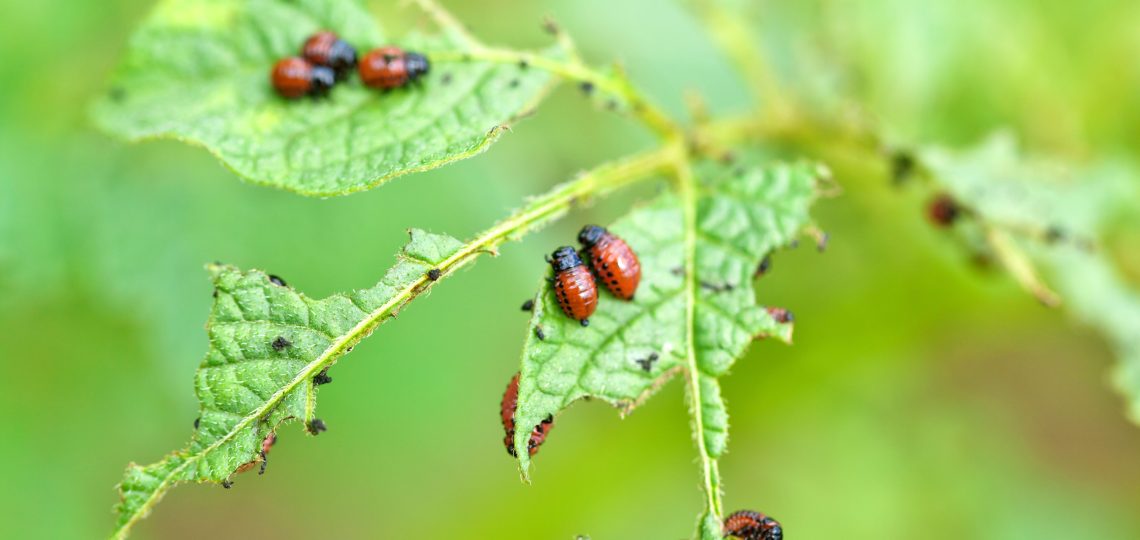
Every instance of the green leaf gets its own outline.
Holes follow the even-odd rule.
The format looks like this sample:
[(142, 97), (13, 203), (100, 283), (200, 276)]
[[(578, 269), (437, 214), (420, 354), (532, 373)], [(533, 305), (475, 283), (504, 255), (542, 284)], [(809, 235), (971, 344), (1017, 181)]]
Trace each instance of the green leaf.
[[(1128, 416), (1140, 424), (1140, 294), (1121, 274), (1103, 250), (1097, 248), (1117, 217), (1127, 212), (1136, 213), (1140, 192), (1130, 172), (1107, 167), (1077, 169), (1020, 155), (1014, 137), (999, 133), (975, 148), (961, 153), (932, 147), (921, 154), (924, 165), (931, 171), (933, 179), (969, 210), (974, 225), (983, 229), (990, 244), (1014, 274), (1034, 271), (1023, 266), (1033, 264), (1045, 270), (1040, 284), (1019, 278), (1031, 291), (1048, 280), (1058, 291), (1062, 302), (1079, 320), (1099, 330), (1112, 345), (1119, 360), (1112, 381), (1128, 400)], [(977, 233), (969, 227), (962, 227), (962, 234)]]
[[(634, 210), (608, 228), (627, 242), (640, 258), (643, 276), (634, 300), (626, 303), (602, 291), (598, 309), (586, 328), (562, 314), (550, 286), (544, 282), (537, 296), (522, 359), (517, 426), (534, 426), (583, 398), (599, 398), (628, 414), (673, 376), (681, 373), (688, 381), (694, 428), (711, 502), (701, 528), (719, 533), (719, 477), (714, 469), (727, 444), (728, 417), (718, 383), (754, 339), (771, 336), (790, 343), (793, 325), (778, 323), (756, 300), (752, 281), (763, 256), (788, 243), (810, 223), (808, 209), (816, 197), (820, 167), (805, 164), (731, 169), (706, 163), (697, 172), (701, 181), (690, 201), (683, 192), (664, 194), (647, 206)], [(515, 447), (524, 476), (530, 466), (527, 429), (516, 430)], [(693, 204), (695, 230), (686, 231), (685, 204)], [(539, 327), (546, 339), (536, 336)]]
[[(511, 64), (472, 60), (435, 63), (421, 84), (385, 93), (364, 87), (355, 76), (335, 88), (327, 99), (284, 100), (276, 95), (269, 82), (270, 69), (278, 59), (297, 54), (305, 38), (318, 29), (333, 29), (363, 53), (390, 41), (356, 0), (162, 0), (132, 37), (127, 55), (115, 73), (109, 92), (93, 105), (93, 117), (103, 129), (130, 139), (173, 138), (205, 147), (246, 180), (303, 194), (319, 196), (341, 195), (371, 188), (399, 175), (430, 169), (480, 153), (515, 120), (535, 106), (553, 80), (548, 72)], [(448, 28), (441, 36), (411, 36), (399, 43), (410, 50), (446, 53), (450, 57), (482, 46)]]
[(457, 254), (464, 245), (452, 237), (411, 230), (411, 240), (398, 255), (398, 261), (374, 287), (315, 301), (287, 286), (277, 285), (264, 273), (215, 264), (208, 267), (217, 293), (207, 325), (210, 346), (194, 380), (200, 407), (199, 424), (188, 446), (147, 467), (131, 464), (121, 485), (116, 538), (124, 538), (133, 524), (145, 516), (169, 488), (183, 482), (224, 482), (243, 464), (258, 461), (262, 441), (287, 421), (300, 419), (311, 433), (318, 389), (313, 380), (416, 295), (433, 284), (426, 274)]

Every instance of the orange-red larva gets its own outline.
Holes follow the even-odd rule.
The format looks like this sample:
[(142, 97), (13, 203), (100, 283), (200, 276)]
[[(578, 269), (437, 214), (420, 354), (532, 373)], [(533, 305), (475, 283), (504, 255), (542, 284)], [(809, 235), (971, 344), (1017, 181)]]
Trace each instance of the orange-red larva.
[(759, 512), (744, 510), (733, 513), (725, 518), (722, 533), (726, 536), (746, 540), (782, 540), (782, 527), (777, 521)]
[(358, 71), (364, 84), (373, 88), (388, 89), (398, 88), (415, 81), (429, 72), (430, 65), (426, 57), (419, 53), (405, 51), (395, 46), (387, 46), (372, 50), (361, 58), (358, 65)]
[[(512, 378), (505, 392), (501, 402), (501, 418), (505, 433), (504, 443), (508, 452), (511, 456), (516, 456), (514, 445), (515, 431), (515, 424), (514, 417), (517, 407), (520, 374), (516, 373)], [(532, 456), (536, 454), (539, 447), (544, 441), (553, 425), (553, 416), (549, 416), (532, 430), (528, 445), (528, 453)]]
[(947, 227), (954, 223), (961, 213), (961, 208), (955, 200), (948, 194), (943, 193), (938, 195), (928, 203), (927, 212), (929, 220), (935, 225), (941, 227)]
[(293, 99), (308, 95), (317, 96), (325, 95), (335, 83), (335, 74), (331, 68), (320, 66), (315, 66), (306, 60), (298, 57), (290, 57), (278, 61), (272, 70), (271, 81), (274, 88), (282, 97)]
[(347, 71), (356, 66), (357, 56), (356, 49), (340, 38), (332, 31), (321, 31), (314, 34), (307, 39), (302, 47), (301, 54), (304, 58), (313, 64), (332, 68), (336, 73), (338, 78), (343, 78)]
[(625, 241), (600, 226), (588, 225), (581, 230), (578, 239), (590, 260), (594, 272), (608, 290), (617, 297), (626, 300), (632, 300), (641, 278), (641, 268), (637, 256)]
[(564, 246), (555, 251), (549, 261), (554, 270), (553, 286), (559, 305), (565, 314), (571, 318), (579, 321), (584, 326), (588, 326), (588, 317), (593, 314), (596, 309), (598, 301), (597, 285), (593, 276), (586, 268), (577, 252), (572, 247)]

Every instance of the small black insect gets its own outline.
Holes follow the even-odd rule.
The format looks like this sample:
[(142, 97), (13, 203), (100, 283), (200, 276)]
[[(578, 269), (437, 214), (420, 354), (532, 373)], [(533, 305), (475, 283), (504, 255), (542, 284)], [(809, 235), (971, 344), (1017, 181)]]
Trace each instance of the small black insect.
[(589, 95), (593, 93), (595, 86), (593, 82), (589, 81), (583, 81), (579, 86), (580, 89), (584, 94)]
[(329, 368), (326, 368), (313, 377), (313, 385), (317, 386), (330, 383), (334, 380), (327, 374)]
[(233, 482), (227, 479), (228, 480), (223, 480), (221, 484), (225, 489), (229, 489), (233, 486)]
[(212, 292), (212, 296), (213, 298), (217, 298), (219, 293), (218, 292), (218, 291), (215, 287)]
[(268, 276), (269, 281), (273, 284), (282, 287), (286, 287), (287, 285), (283, 279), (278, 276), (272, 274)]
[(522, 304), (521, 309), (522, 311), (526, 311), (528, 312), (533, 310), (534, 304), (534, 300), (532, 299), (528, 299)]
[(643, 370), (647, 372), (651, 371), (653, 364), (657, 361), (659, 357), (658, 353), (652, 352), (647, 358), (641, 359), (636, 359), (635, 361)]
[(676, 276), (684, 276), (685, 274), (685, 269), (682, 267), (678, 266), (671, 269), (670, 268), (670, 273)]
[(545, 340), (546, 336), (541, 326), (535, 326), (534, 331), (536, 337), (540, 340)]
[(289, 340), (282, 336), (279, 336), (272, 341), (271, 346), (274, 350), (279, 352), (283, 350), (292, 346), (292, 344)]
[(437, 268), (432, 268), (427, 274), (428, 278), (432, 281), (436, 281), (440, 278), (442, 274), (441, 270)]
[(193, 423), (193, 426), (195, 430), (199, 429), (201, 417), (199, 417), (195, 419)]
[(327, 426), (322, 420), (318, 419), (314, 419), (309, 422), (308, 429), (309, 432), (314, 435), (327, 431)]

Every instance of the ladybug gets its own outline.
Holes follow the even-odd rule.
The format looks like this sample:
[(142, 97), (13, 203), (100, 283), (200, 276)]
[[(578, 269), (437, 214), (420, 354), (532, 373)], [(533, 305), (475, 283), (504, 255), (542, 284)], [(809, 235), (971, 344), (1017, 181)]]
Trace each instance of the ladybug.
[(336, 74), (337, 78), (343, 80), (349, 71), (357, 65), (357, 53), (354, 47), (340, 38), (332, 31), (320, 31), (309, 37), (305, 42), (301, 50), (301, 55), (312, 64), (332, 68)]
[(948, 194), (943, 193), (938, 195), (929, 202), (927, 208), (927, 214), (930, 221), (935, 225), (939, 227), (947, 227), (953, 224), (963, 211), (955, 200)]
[(372, 50), (361, 58), (357, 69), (364, 84), (370, 87), (382, 89), (391, 89), (403, 87), (410, 82), (416, 81), (430, 71), (430, 65), (428, 59), (422, 54), (403, 50), (393, 46), (387, 46)]
[(271, 447), (275, 444), (277, 437), (275, 433), (271, 432), (262, 440), (261, 449), (259, 454), (260, 458), (243, 464), (236, 469), (235, 473), (243, 473), (253, 468), (259, 461), (261, 464), (258, 475), (264, 474), (267, 466), (267, 457)]
[(641, 278), (641, 268), (637, 256), (624, 240), (609, 232), (605, 228), (594, 225), (586, 225), (579, 234), (578, 238), (597, 276), (613, 295), (624, 300), (632, 300)]
[(308, 95), (313, 96), (326, 96), (335, 83), (335, 72), (329, 67), (314, 65), (302, 58), (296, 57), (290, 57), (278, 61), (272, 70), (271, 81), (278, 94), (289, 99), (293, 99)]
[(594, 313), (598, 302), (597, 286), (594, 277), (585, 267), (579, 255), (572, 247), (564, 246), (553, 252), (552, 257), (547, 258), (553, 269), (555, 274), (552, 281), (559, 305), (567, 316), (580, 322), (582, 326), (589, 326), (588, 317)]
[[(509, 454), (513, 457), (517, 457), (514, 446), (515, 428), (514, 416), (517, 408), (519, 381), (520, 374), (516, 373), (512, 378), (505, 392), (501, 402), (501, 418), (505, 433), (504, 443)], [(534, 456), (552, 428), (553, 424), (553, 417), (549, 416), (532, 430), (531, 436), (527, 446), (529, 455)]]
[(759, 512), (744, 510), (733, 513), (725, 518), (722, 533), (726, 536), (746, 540), (782, 540), (782, 527), (777, 521)]

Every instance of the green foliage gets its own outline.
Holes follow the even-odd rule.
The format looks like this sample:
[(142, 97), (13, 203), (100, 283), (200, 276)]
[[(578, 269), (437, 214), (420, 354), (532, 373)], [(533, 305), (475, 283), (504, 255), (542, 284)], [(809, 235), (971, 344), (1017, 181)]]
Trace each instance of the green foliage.
[[(275, 95), (267, 80), (270, 67), (318, 29), (335, 29), (363, 52), (388, 40), (353, 0), (162, 0), (134, 36), (109, 92), (93, 106), (94, 118), (107, 130), (134, 140), (167, 136), (204, 146), (246, 180), (307, 195), (340, 195), (368, 189), (399, 175), (432, 168), (479, 153), (519, 116), (530, 111), (557, 78), (575, 81), (598, 106), (631, 116), (661, 139), (658, 148), (598, 167), (538, 198), (467, 243), (417, 230), (383, 280), (372, 288), (313, 301), (259, 272), (211, 265), (217, 295), (207, 326), (211, 345), (195, 380), (202, 415), (188, 447), (146, 467), (131, 465), (122, 484), (117, 537), (124, 537), (170, 488), (182, 482), (226, 482), (245, 465), (259, 462), (261, 442), (289, 420), (300, 420), (313, 435), (318, 376), (402, 306), (463, 265), (566, 214), (575, 204), (665, 172), (673, 181), (670, 189), (627, 214), (610, 228), (630, 244), (642, 260), (643, 278), (635, 301), (623, 302), (604, 293), (588, 329), (562, 315), (547, 284), (540, 286), (523, 353), (515, 446), (522, 472), (529, 475), (528, 429), (583, 398), (599, 398), (628, 414), (676, 374), (684, 376), (706, 503), (697, 532), (702, 540), (720, 539), (722, 512), (719, 460), (727, 448), (728, 416), (719, 383), (755, 338), (773, 337), (790, 343), (793, 325), (777, 321), (757, 299), (752, 283), (761, 260), (811, 226), (809, 210), (827, 179), (826, 169), (815, 164), (773, 165), (753, 156), (732, 166), (715, 160), (758, 138), (819, 134), (842, 138), (851, 134), (794, 109), (800, 104), (786, 98), (758, 50), (748, 50), (749, 30), (733, 12), (716, 2), (694, 2), (767, 111), (740, 119), (712, 120), (694, 99), (695, 125), (683, 127), (652, 105), (619, 68), (601, 72), (585, 65), (567, 36), (554, 29), (559, 47), (541, 54), (486, 47), (430, 0), (417, 1), (441, 28), (437, 36), (403, 36), (400, 45), (427, 53), (434, 69), (421, 86), (381, 94), (353, 82), (338, 86), (326, 100), (284, 101)], [(962, 232), (978, 236), (1025, 286), (1049, 303), (1055, 298), (1038, 276), (1032, 261), (1046, 266), (1082, 318), (1106, 331), (1126, 360), (1116, 380), (1138, 400), (1133, 413), (1140, 418), (1140, 302), (1101, 256), (1087, 252), (1109, 203), (1131, 195), (1101, 188), (1041, 189), (1008, 143), (1000, 141), (964, 157), (931, 149), (921, 163), (979, 218)], [(1071, 240), (1047, 248), (1040, 242), (1059, 226)], [(879, 134), (856, 125), (854, 141), (879, 141)]]
[(401, 306), (432, 283), (426, 274), (456, 253), (463, 244), (452, 237), (411, 230), (411, 239), (398, 255), (398, 261), (374, 287), (313, 301), (288, 286), (276, 284), (262, 271), (241, 271), (228, 265), (208, 266), (217, 294), (207, 325), (210, 346), (194, 380), (200, 407), (198, 425), (188, 447), (148, 466), (130, 465), (120, 488), (117, 537), (125, 537), (131, 526), (147, 514), (167, 490), (182, 482), (223, 482), (230, 478), (239, 466), (260, 460), (261, 441), (289, 420), (301, 420), (311, 434), (318, 434), (310, 425), (314, 418), (318, 385), (313, 380), (389, 317), (395, 316)]
[[(307, 36), (320, 29), (334, 29), (363, 53), (390, 40), (355, 0), (162, 0), (137, 31), (106, 95), (93, 106), (94, 119), (106, 130), (134, 140), (167, 136), (205, 147), (246, 180), (307, 195), (340, 195), (375, 187), (396, 176), (429, 169), (479, 153), (501, 134), (502, 130), (535, 105), (553, 79), (549, 72), (483, 61), (436, 62), (423, 84), (384, 93), (365, 87), (353, 76), (349, 83), (337, 85), (328, 98), (290, 101), (278, 97), (269, 83), (270, 69), (279, 58), (296, 55)], [(433, 51), (463, 52), (479, 45), (449, 34), (438, 36), (410, 36), (400, 45), (432, 55)]]
[[(1098, 247), (1117, 216), (1134, 211), (1140, 192), (1126, 174), (1110, 168), (1077, 168), (1021, 156), (1012, 135), (996, 135), (977, 147), (963, 153), (931, 148), (922, 154), (924, 165), (930, 169), (933, 178), (963, 204), (976, 220), (963, 226), (963, 234), (981, 234), (1009, 270), (1032, 292), (1045, 299), (1053, 298), (1028, 264), (1034, 263), (1043, 268), (1063, 299), (1062, 303), (1084, 323), (1098, 329), (1111, 343), (1119, 359), (1112, 380), (1128, 401), (1128, 414), (1134, 422), (1140, 423), (1140, 293), (1124, 279), (1104, 250)], [(969, 225), (982, 228), (980, 233)]]
[[(709, 163), (698, 170), (695, 230), (687, 230), (682, 196), (670, 192), (619, 220), (609, 229), (625, 240), (638, 255), (642, 266), (642, 280), (634, 301), (624, 302), (603, 291), (597, 311), (586, 328), (561, 313), (551, 287), (545, 283), (539, 293), (523, 353), (515, 446), (524, 474), (531, 463), (526, 449), (530, 432), (524, 426), (534, 426), (578, 400), (591, 397), (604, 400), (627, 414), (673, 376), (681, 373), (689, 382), (694, 427), (703, 465), (714, 469), (727, 444), (728, 417), (718, 383), (754, 339), (773, 336), (790, 343), (793, 325), (778, 323), (757, 300), (752, 285), (759, 263), (769, 253), (786, 245), (810, 223), (808, 209), (817, 196), (817, 184), (826, 170), (809, 164), (735, 167)], [(708, 490), (714, 502), (705, 516), (719, 516), (719, 478), (712, 473)], [(694, 250), (686, 250), (690, 237), (695, 241)], [(711, 520), (719, 532), (718, 517)], [(536, 336), (540, 328), (545, 339)]]

